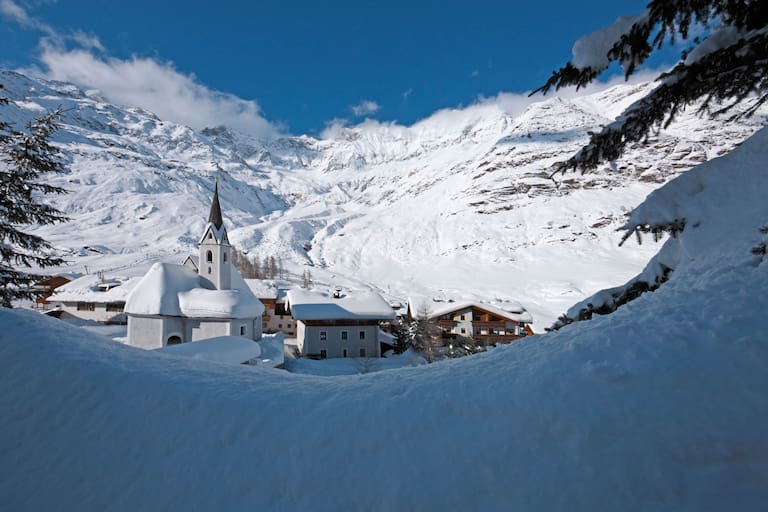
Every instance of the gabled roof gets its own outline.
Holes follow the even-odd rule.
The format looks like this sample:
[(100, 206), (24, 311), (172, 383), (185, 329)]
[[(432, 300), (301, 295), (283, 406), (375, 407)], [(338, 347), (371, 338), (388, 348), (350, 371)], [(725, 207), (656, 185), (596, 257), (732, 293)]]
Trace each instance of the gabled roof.
[(527, 311), (518, 303), (504, 304), (514, 311), (505, 310), (487, 303), (464, 301), (466, 302), (457, 302), (447, 303), (438, 308), (432, 310), (429, 316), (433, 319), (442, 316), (473, 308), (479, 309), (511, 321), (529, 323), (533, 323), (532, 315)]
[(361, 292), (349, 293), (338, 299), (328, 294), (300, 289), (293, 289), (288, 291), (286, 299), (286, 304), (295, 320), (391, 320), (395, 317), (394, 312), (388, 302), (375, 292)]
[(230, 266), (232, 273), (232, 290), (214, 290), (203, 288), (197, 273), (185, 266), (166, 263), (155, 263), (128, 297), (125, 309), (127, 314), (144, 315), (178, 316), (198, 318), (256, 318), (263, 314), (264, 306), (252, 293), (234, 267)]

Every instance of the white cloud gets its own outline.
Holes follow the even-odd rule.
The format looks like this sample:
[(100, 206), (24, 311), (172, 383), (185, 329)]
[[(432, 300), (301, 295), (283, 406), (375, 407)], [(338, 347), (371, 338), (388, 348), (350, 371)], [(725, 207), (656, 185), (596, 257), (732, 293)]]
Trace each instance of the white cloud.
[(137, 106), (156, 113), (159, 117), (198, 129), (206, 127), (222, 125), (259, 137), (272, 138), (279, 130), (262, 116), (259, 105), (254, 101), (244, 100), (234, 95), (213, 90), (200, 83), (193, 75), (185, 74), (175, 69), (172, 63), (134, 56), (126, 60), (94, 54), (94, 50), (104, 50), (97, 38), (81, 35), (81, 42), (88, 48), (66, 49), (60, 45), (43, 41), (40, 61), (44, 67), (43, 74), (48, 78), (75, 83), (85, 88), (98, 90), (105, 99), (126, 106)]
[(5, 18), (9, 19), (22, 27), (41, 31), (52, 37), (57, 35), (55, 31), (50, 26), (39, 20), (29, 15), (27, 11), (20, 5), (12, 0), (0, 0), (0, 15)]
[(379, 104), (374, 101), (368, 100), (363, 100), (358, 104), (350, 107), (351, 112), (357, 117), (359, 117), (375, 113), (381, 108)]
[(182, 73), (175, 69), (172, 63), (134, 56), (126, 60), (110, 57), (97, 36), (80, 31), (63, 34), (29, 14), (26, 9), (14, 0), (0, 0), (0, 16), (10, 20), (24, 28), (38, 31), (44, 34), (40, 42), (40, 67), (32, 71), (48, 78), (74, 83), (84, 88), (97, 90), (107, 100), (128, 107), (139, 107), (156, 113), (159, 117), (198, 129), (222, 125), (259, 137), (271, 138), (278, 133), (278, 128), (264, 118), (256, 102), (242, 99), (230, 94), (210, 89), (201, 83), (192, 75)]

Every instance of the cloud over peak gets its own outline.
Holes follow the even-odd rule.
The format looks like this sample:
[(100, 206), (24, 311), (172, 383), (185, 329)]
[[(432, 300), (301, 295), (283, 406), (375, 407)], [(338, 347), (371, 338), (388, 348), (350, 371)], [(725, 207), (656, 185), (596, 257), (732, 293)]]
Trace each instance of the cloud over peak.
[(354, 116), (359, 117), (372, 114), (376, 112), (381, 108), (379, 104), (374, 101), (368, 100), (361, 100), (359, 104), (349, 107)]
[(75, 83), (86, 88), (95, 89), (108, 100), (126, 106), (137, 106), (156, 113), (159, 117), (198, 129), (221, 125), (259, 137), (272, 138), (279, 130), (262, 116), (259, 105), (255, 101), (242, 99), (234, 95), (210, 89), (198, 81), (195, 76), (178, 71), (171, 62), (162, 62), (152, 58), (134, 56), (126, 60), (94, 54), (101, 47), (97, 40), (83, 40), (90, 48), (66, 49), (54, 44), (43, 44), (40, 60), (44, 67), (43, 74), (52, 79)]

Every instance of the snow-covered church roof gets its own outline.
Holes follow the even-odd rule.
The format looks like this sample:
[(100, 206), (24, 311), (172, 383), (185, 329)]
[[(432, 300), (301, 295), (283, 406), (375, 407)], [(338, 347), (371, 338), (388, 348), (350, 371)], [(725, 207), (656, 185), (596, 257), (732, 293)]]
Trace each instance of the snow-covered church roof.
[(256, 318), (263, 314), (264, 306), (251, 292), (236, 269), (232, 265), (232, 290), (215, 290), (202, 287), (197, 273), (186, 266), (166, 263), (155, 263), (141, 280), (128, 297), (125, 309), (127, 314), (146, 315), (179, 316), (201, 318)]
[(293, 317), (297, 320), (392, 320), (395, 316), (393, 309), (380, 295), (374, 292), (361, 292), (349, 293), (337, 298), (330, 294), (297, 289), (288, 290), (286, 301), (286, 305), (290, 310)]

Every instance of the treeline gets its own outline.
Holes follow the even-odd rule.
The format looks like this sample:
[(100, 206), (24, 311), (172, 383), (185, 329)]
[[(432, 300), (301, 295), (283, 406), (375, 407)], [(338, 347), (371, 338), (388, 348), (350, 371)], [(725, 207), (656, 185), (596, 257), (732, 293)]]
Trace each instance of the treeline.
[(282, 259), (269, 256), (262, 259), (257, 255), (253, 256), (242, 252), (233, 247), (232, 250), (232, 263), (239, 271), (244, 278), (249, 279), (286, 279), (288, 274), (283, 266)]

